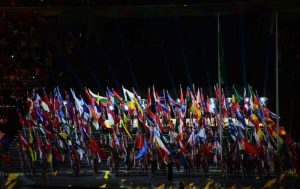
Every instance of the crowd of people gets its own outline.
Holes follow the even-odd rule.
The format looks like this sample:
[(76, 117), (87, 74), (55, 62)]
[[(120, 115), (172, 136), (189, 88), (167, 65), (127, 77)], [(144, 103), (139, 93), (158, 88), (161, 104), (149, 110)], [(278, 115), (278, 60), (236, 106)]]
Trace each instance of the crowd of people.
[[(42, 165), (45, 171), (51, 170), (54, 172), (71, 169), (75, 175), (79, 175), (83, 159), (87, 159), (93, 167), (94, 174), (98, 173), (100, 161), (105, 161), (108, 168), (117, 175), (120, 167), (124, 167), (128, 170), (135, 169), (154, 173), (158, 171), (165, 173), (169, 170), (173, 170), (173, 165), (179, 170), (183, 170), (188, 174), (192, 171), (207, 173), (212, 166), (220, 166), (224, 174), (243, 175), (254, 173), (264, 175), (275, 173), (279, 175), (284, 172), (291, 172), (296, 173), (298, 167), (297, 160), (296, 146), (290, 135), (285, 132), (282, 126), (277, 136), (275, 120), (279, 117), (267, 108), (266, 103), (253, 92), (251, 87), (241, 96), (235, 88), (231, 98), (225, 98), (224, 91), (219, 99), (219, 89), (216, 85), (214, 98), (204, 97), (202, 90), (188, 87), (184, 97), (182, 89), (180, 89), (180, 96), (175, 102), (168, 91), (163, 91), (160, 95), (153, 89), (148, 91), (146, 99), (142, 99), (136, 91), (131, 92), (123, 87), (123, 98), (114, 90), (107, 89), (106, 96), (101, 96), (86, 88), (84, 89), (85, 97), (77, 96), (74, 90), (66, 91), (61, 95), (59, 88), (55, 88), (53, 94), (49, 94), (44, 90), (38, 91), (34, 90), (32, 94), (28, 94), (24, 104), (17, 104), (18, 115), (21, 126), (17, 140), (24, 172), (35, 175), (37, 162)], [(277, 148), (277, 139), (279, 143), (280, 149)], [(224, 132), (219, 132), (221, 127)]]
[(18, 13), (2, 12), (2, 16), (0, 20), (0, 35), (2, 36), (0, 40), (0, 48), (1, 52), (0, 55), (1, 77), (0, 79), (1, 83), (0, 90), (14, 89), (14, 91), (27, 89), (34, 86), (44, 85), (49, 79), (49, 70), (53, 64), (52, 53), (49, 49), (45, 48), (46, 39), (42, 38), (45, 31), (44, 24), (42, 20), (36, 12), (22, 13)]

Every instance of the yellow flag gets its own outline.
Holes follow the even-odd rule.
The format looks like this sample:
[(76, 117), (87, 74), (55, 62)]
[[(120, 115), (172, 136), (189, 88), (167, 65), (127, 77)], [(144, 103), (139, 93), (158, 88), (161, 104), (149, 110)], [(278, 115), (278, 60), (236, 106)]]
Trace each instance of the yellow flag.
[(266, 183), (263, 187), (263, 189), (268, 189), (272, 188), (275, 184), (277, 180), (278, 179), (274, 178), (270, 180), (266, 182)]
[(51, 153), (49, 155), (48, 153), (47, 161), (48, 163), (52, 163), (52, 161), (53, 157)]
[(123, 119), (121, 120), (121, 124), (124, 128), (124, 129), (129, 137), (131, 139), (132, 139), (131, 135), (128, 131), (127, 128), (127, 124), (128, 122), (126, 114), (123, 112)]
[(214, 181), (213, 179), (208, 179), (208, 180), (205, 186), (204, 185), (204, 189), (210, 189), (210, 187)]
[(136, 106), (138, 109), (142, 114), (143, 116), (144, 113), (139, 103), (136, 98), (134, 98), (134, 102), (136, 105)]
[(59, 134), (62, 138), (66, 140), (68, 136), (68, 134), (64, 132), (60, 132)]
[(131, 101), (127, 101), (127, 105), (129, 109), (134, 110), (136, 110), (136, 108), (133, 102)]
[(164, 186), (166, 185), (162, 184), (157, 187), (154, 189), (164, 189)]

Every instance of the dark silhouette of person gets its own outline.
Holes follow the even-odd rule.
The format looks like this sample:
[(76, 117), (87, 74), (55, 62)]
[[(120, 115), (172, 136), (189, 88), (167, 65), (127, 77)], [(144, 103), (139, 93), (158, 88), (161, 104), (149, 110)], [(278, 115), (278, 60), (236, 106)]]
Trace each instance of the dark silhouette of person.
[(168, 166), (168, 179), (169, 181), (173, 181), (173, 163), (172, 158), (169, 157)]

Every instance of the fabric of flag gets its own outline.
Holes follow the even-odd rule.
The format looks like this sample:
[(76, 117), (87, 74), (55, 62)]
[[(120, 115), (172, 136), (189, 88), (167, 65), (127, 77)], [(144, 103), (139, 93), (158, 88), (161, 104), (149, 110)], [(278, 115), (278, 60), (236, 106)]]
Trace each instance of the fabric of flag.
[(166, 91), (166, 96), (168, 101), (171, 106), (174, 106), (175, 105), (175, 101), (173, 100), (168, 91)]
[(218, 84), (217, 83), (214, 87), (215, 95), (216, 98), (218, 103), (220, 103), (219, 90)]
[(113, 88), (112, 91), (113, 95), (115, 98), (116, 103), (120, 103), (124, 108), (125, 104), (123, 100), (119, 95)]
[(178, 117), (180, 118), (176, 118), (175, 128), (178, 133), (178, 136), (177, 137), (179, 141), (183, 141), (184, 137), (183, 133), (184, 129), (184, 123), (182, 117)]
[(122, 114), (121, 124), (123, 127), (125, 131), (126, 132), (130, 139), (132, 139), (131, 135), (128, 130), (128, 122), (127, 117), (124, 111)]
[(262, 140), (264, 136), (264, 135), (260, 127), (260, 123), (256, 115), (255, 114), (251, 114), (249, 121), (253, 123), (255, 127), (255, 130), (260, 140)]
[(144, 156), (147, 151), (147, 146), (146, 137), (144, 137), (143, 147), (141, 149), (138, 154), (136, 158), (136, 160), (138, 160), (142, 157)]
[(205, 109), (206, 105), (205, 99), (203, 93), (202, 88), (201, 87), (200, 92), (200, 96), (202, 108), (203, 106)]
[(85, 86), (84, 90), (85, 94), (89, 101), (92, 105), (95, 105), (96, 99), (92, 97), (90, 93), (89, 92), (89, 91)]
[(189, 108), (191, 103), (192, 103), (192, 95), (191, 91), (189, 87), (187, 87), (185, 100), (186, 100), (187, 107)]
[(170, 155), (170, 153), (168, 149), (167, 149), (161, 140), (157, 135), (155, 135), (154, 140), (155, 143), (156, 141), (157, 146), (161, 149), (163, 150), (165, 158), (166, 157)]
[(198, 135), (201, 141), (204, 141), (206, 138), (206, 132), (204, 127), (201, 127), (199, 132)]
[(149, 108), (151, 105), (152, 104), (151, 99), (151, 92), (149, 87), (148, 90), (147, 97), (146, 108)]
[(89, 89), (88, 90), (88, 91), (91, 97), (95, 99), (98, 104), (103, 104), (101, 105), (106, 106), (107, 102), (107, 98), (94, 93)]
[(245, 151), (250, 155), (255, 156), (253, 157), (257, 157), (259, 154), (259, 149), (258, 151), (257, 147), (250, 143), (248, 141), (246, 138), (243, 139)]
[(211, 108), (210, 107), (210, 100), (208, 96), (207, 95), (206, 102), (206, 107), (205, 111), (208, 113), (212, 113), (210, 111)]
[(244, 99), (243, 98), (240, 94), (235, 87), (234, 85), (233, 87), (234, 95), (236, 99), (236, 101), (239, 105), (242, 101), (243, 102)]
[[(125, 99), (125, 101), (132, 100), (133, 102), (134, 97), (134, 93), (133, 93), (126, 89), (122, 86)], [(129, 96), (129, 100), (128, 98)]]
[(188, 143), (191, 147), (194, 147), (196, 144), (196, 138), (195, 133), (196, 132), (192, 131), (186, 144), (185, 149)]
[(180, 84), (180, 104), (182, 105), (184, 103), (184, 99), (183, 92)]
[(148, 111), (146, 113), (146, 117), (149, 122), (153, 125), (158, 127), (161, 133), (162, 132), (163, 132), (164, 129), (163, 128), (158, 117), (150, 110), (148, 108)]
[(134, 147), (137, 149), (141, 149), (144, 145), (144, 138), (141, 134), (137, 133), (135, 139)]

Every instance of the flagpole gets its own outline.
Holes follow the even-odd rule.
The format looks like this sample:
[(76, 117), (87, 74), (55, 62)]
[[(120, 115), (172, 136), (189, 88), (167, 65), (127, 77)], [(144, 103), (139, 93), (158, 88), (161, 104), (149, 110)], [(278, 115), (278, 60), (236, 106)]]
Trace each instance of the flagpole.
[(276, 39), (275, 37), (276, 43), (276, 50), (275, 48), (276, 52), (276, 112), (277, 116), (276, 120), (277, 130), (277, 151), (279, 154), (279, 145), (280, 147), (279, 142), (279, 90), (278, 75), (279, 77), (278, 72), (278, 19), (277, 12), (276, 10), (275, 17), (275, 28), (276, 32), (275, 30)]
[(219, 91), (219, 100), (218, 105), (219, 103), (219, 113), (220, 117), (219, 126), (220, 142), (221, 150), (220, 149), (221, 163), (222, 161), (222, 128), (223, 130), (222, 125), (222, 118), (221, 105), (220, 101), (221, 97), (221, 73), (220, 56), (220, 23), (219, 19), (220, 15), (218, 13), (217, 18), (217, 24), (218, 32), (217, 30), (218, 46), (218, 75)]

